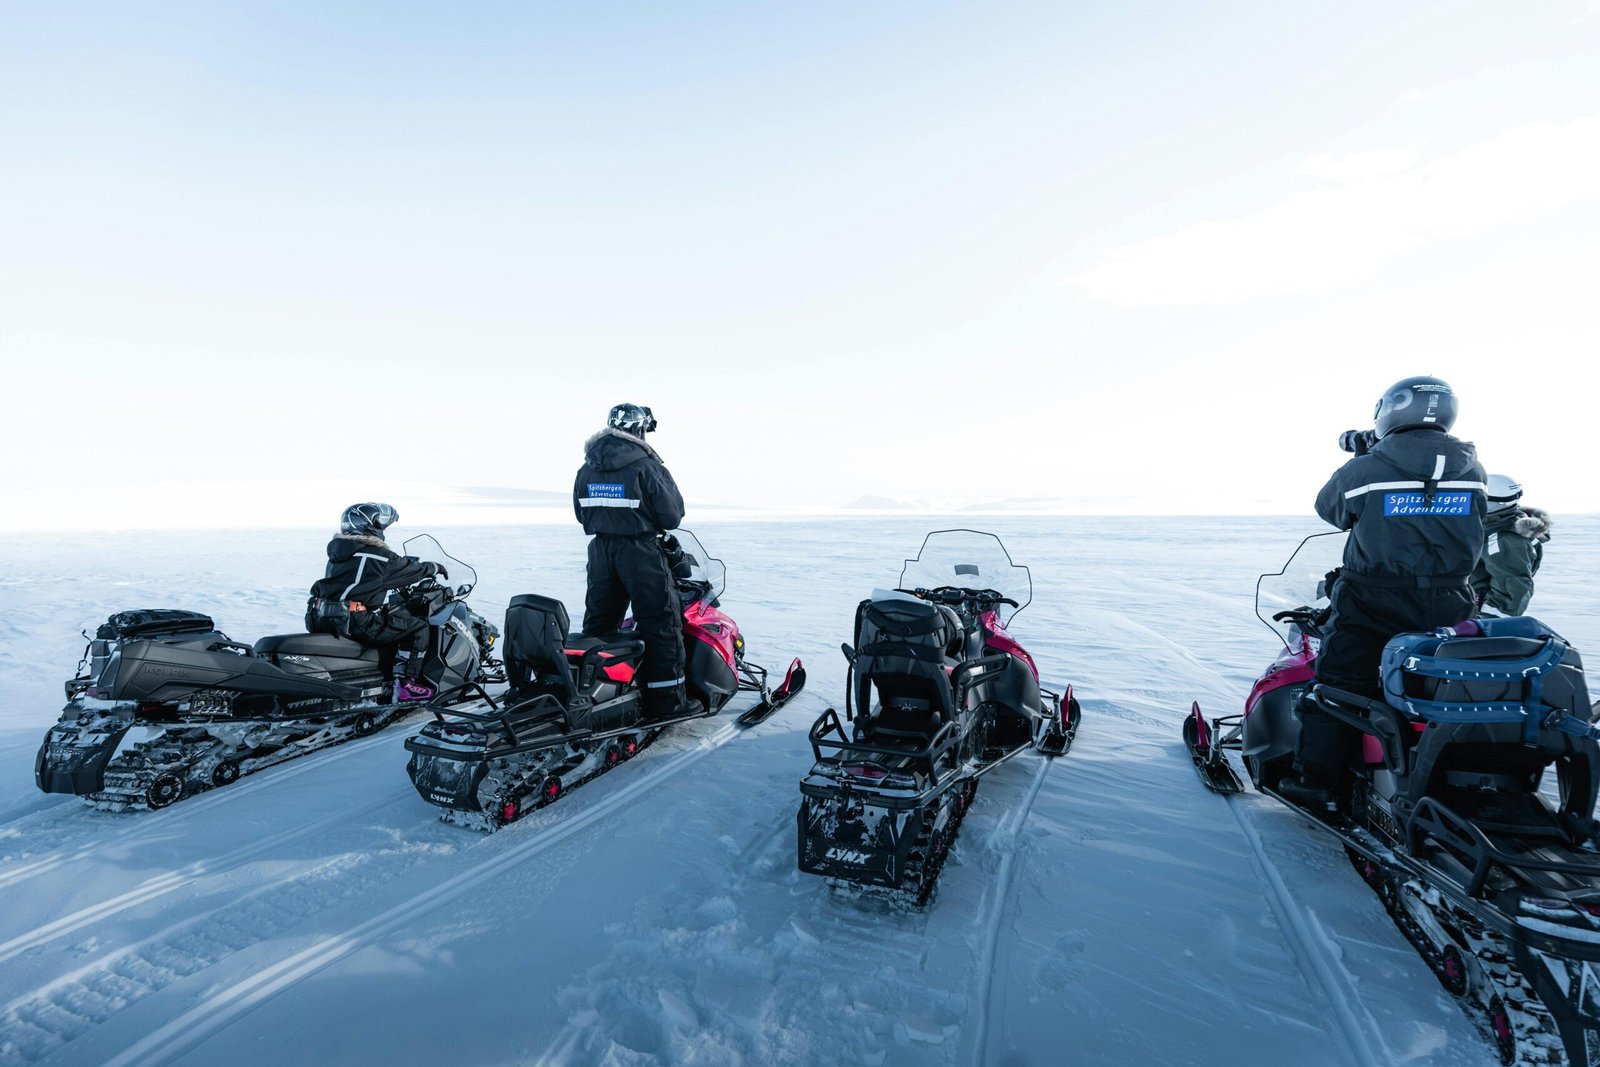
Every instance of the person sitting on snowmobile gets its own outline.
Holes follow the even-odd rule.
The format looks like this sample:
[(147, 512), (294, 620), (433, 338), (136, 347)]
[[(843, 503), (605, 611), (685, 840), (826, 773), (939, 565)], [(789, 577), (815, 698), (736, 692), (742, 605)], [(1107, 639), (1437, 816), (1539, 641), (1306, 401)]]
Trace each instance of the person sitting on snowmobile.
[[(1447, 383), (1431, 377), (1412, 377), (1392, 385), (1377, 402), (1373, 431), (1347, 431), (1340, 439), (1341, 447), (1356, 454), (1328, 480), (1316, 500), (1316, 511), (1328, 523), (1349, 531), (1339, 575), (1329, 591), (1330, 617), (1323, 627), (1316, 682), (1371, 698), (1381, 698), (1380, 664), (1384, 646), (1397, 634), (1454, 625), (1470, 617), (1477, 605), (1468, 582), (1483, 548), (1486, 476), (1472, 445), (1448, 434), (1457, 416), (1457, 399)], [(1279, 793), (1293, 802), (1312, 808), (1330, 807), (1352, 754), (1356, 731), (1331, 717), (1307, 697), (1298, 706), (1301, 722), (1293, 774), (1279, 782)]]
[(663, 536), (680, 525), (685, 511), (682, 497), (671, 475), (644, 436), (658, 425), (649, 408), (623, 402), (609, 410), (608, 425), (585, 442), (585, 461), (576, 474), (573, 496), (575, 516), (592, 538), (588, 548), (586, 607), (582, 631), (586, 636), (602, 636), (616, 632), (631, 601), (638, 632), (646, 647), (640, 673), (646, 717), (659, 720), (700, 714), (704, 705), (686, 694), (685, 653), (681, 632), (682, 610)]
[(1488, 516), (1485, 523), (1486, 538), (1483, 553), (1470, 580), (1481, 614), (1523, 615), (1534, 592), (1533, 579), (1541, 564), (1544, 544), (1549, 540), (1552, 521), (1547, 511), (1519, 505), (1522, 487), (1507, 475), (1495, 474), (1488, 477)]
[(382, 649), (382, 658), (391, 661), (394, 680), (393, 698), (396, 702), (430, 700), (436, 693), (422, 677), (421, 669), (429, 638), (429, 620), (411, 612), (397, 594), (401, 590), (430, 577), (447, 575), (442, 565), (401, 555), (386, 544), (383, 531), (398, 520), (398, 511), (386, 503), (354, 504), (342, 513), (339, 532), (327, 545), (326, 575), (312, 585), (306, 621), (307, 631), (339, 634)]

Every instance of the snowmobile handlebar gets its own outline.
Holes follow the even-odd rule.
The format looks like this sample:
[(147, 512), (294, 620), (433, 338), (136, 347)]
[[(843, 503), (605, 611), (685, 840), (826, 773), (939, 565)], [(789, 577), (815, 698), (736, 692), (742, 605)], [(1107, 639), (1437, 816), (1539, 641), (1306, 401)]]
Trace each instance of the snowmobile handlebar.
[(912, 589), (898, 588), (894, 591), (908, 593), (921, 599), (957, 607), (970, 601), (980, 610), (988, 610), (1001, 605), (1020, 607), (1018, 602), (992, 589), (974, 589), (962, 587), (943, 586), (932, 589), (919, 587)]

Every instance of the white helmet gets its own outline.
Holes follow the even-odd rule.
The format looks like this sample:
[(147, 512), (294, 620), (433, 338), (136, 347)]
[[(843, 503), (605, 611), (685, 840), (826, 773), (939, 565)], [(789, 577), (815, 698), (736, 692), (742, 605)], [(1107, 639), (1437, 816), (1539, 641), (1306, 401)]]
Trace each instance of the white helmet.
[(1515, 507), (1522, 494), (1522, 486), (1510, 477), (1502, 474), (1490, 474), (1487, 480), (1488, 509), (1491, 513)]

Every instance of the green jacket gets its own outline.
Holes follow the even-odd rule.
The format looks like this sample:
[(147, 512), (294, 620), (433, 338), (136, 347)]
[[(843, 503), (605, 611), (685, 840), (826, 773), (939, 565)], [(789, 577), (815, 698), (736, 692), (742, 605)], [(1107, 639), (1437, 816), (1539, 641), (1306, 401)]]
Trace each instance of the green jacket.
[(1549, 540), (1552, 521), (1547, 512), (1533, 508), (1514, 507), (1503, 511), (1490, 513), (1485, 520), (1485, 542), (1484, 551), (1470, 580), (1482, 610), (1490, 610), (1504, 616), (1520, 615), (1525, 612), (1534, 590), (1533, 578), (1542, 562), (1543, 544)]

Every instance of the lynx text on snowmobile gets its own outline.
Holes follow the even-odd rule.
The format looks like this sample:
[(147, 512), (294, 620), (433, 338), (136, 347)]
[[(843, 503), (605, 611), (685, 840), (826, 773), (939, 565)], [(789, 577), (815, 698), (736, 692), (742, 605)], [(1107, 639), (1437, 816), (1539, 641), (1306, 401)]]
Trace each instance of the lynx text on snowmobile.
[[(623, 631), (603, 638), (571, 633), (568, 612), (560, 601), (531, 593), (512, 598), (505, 620), (505, 660), (509, 691), (484, 712), (436, 710), (435, 719), (406, 741), (409, 775), (423, 799), (442, 808), (445, 821), (491, 831), (562, 795), (568, 789), (625, 761), (681, 719), (644, 720), (642, 693), (634, 677), (645, 648), (625, 622)], [(725, 565), (709, 555), (691, 531), (674, 531), (682, 558), (669, 551), (682, 604), (687, 690), (705, 706), (699, 717), (718, 714), (738, 691), (758, 693), (757, 702), (736, 719), (740, 727), (760, 723), (802, 689), (806, 675), (799, 659), (793, 660), (781, 684), (769, 689), (766, 670), (744, 658), (744, 640), (735, 621), (721, 610), (719, 600), (725, 586)]]
[(1334, 564), (1342, 533), (1302, 545), (1282, 571), (1258, 581), (1257, 612), (1270, 611), (1283, 648), (1252, 688), (1241, 714), (1207, 720), (1196, 702), (1182, 730), (1195, 766), (1206, 786), (1227, 795), (1245, 788), (1226, 753), (1237, 750), (1255, 787), (1285, 803), (1276, 786), (1291, 768), (1299, 730), (1295, 706), (1302, 694), (1361, 733), (1360, 755), (1334, 812), (1295, 811), (1341, 838), (1354, 865), (1450, 993), (1459, 998), (1507, 1063), (1600, 1063), (1600, 826), (1592, 817), (1600, 782), (1600, 737), (1578, 653), (1550, 628), (1530, 617), (1487, 618), (1429, 633), (1401, 634), (1386, 646), (1381, 665), (1382, 700), (1316, 685), (1313, 672), (1328, 609), (1320, 599), (1308, 605), (1306, 594)]
[(1034, 659), (1006, 631), (1006, 623), (1032, 600), (1029, 568), (1014, 565), (998, 536), (966, 529), (928, 533), (916, 559), (905, 561), (896, 590), (877, 590), (856, 609), (854, 646), (842, 646), (848, 664), (845, 721), (830, 707), (809, 730), (815, 764), (801, 783), (802, 800), (797, 818), (799, 867), (802, 871), (915, 894), (918, 904), (926, 902), (981, 776), (1031, 746), (1048, 756), (1064, 754), (1075, 736), (1081, 712), (1069, 686), (1063, 695), (1041, 688)]
[[(66, 683), (67, 706), (44, 740), (36, 760), (36, 780), (41, 791), (80, 794), (108, 810), (164, 807), (187, 795), (226, 784), (264, 767), (380, 729), (411, 707), (392, 703), (391, 675), (380, 668), (380, 650), (335, 634), (296, 633), (264, 637), (252, 646), (230, 640), (206, 614), (170, 609), (141, 609), (114, 614), (91, 638), (77, 675)], [(499, 631), (466, 605), (477, 575), (469, 566), (446, 555), (433, 537), (424, 534), (404, 542), (407, 554), (445, 564), (456, 585), (429, 578), (405, 592), (410, 608), (430, 618), (429, 644), (421, 674), (445, 702), (481, 695), (483, 685), (504, 679), (491, 653)]]

